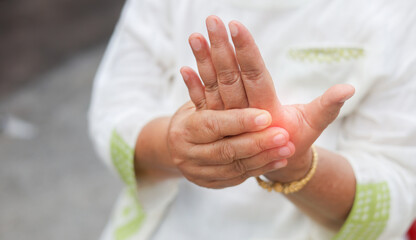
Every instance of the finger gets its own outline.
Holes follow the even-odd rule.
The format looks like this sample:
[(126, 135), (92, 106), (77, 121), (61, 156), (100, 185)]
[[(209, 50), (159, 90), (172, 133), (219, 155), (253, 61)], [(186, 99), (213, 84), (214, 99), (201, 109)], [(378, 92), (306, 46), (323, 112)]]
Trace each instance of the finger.
[(274, 162), (285, 160), (286, 158), (291, 156), (291, 152), (286, 152), (288, 147), (284, 146), (265, 151), (253, 157), (249, 158), (249, 162), (245, 161), (246, 159), (236, 160), (229, 164), (221, 165), (193, 165), (186, 168), (187, 173), (195, 178), (198, 178), (206, 180), (225, 180), (234, 178), (245, 174), (251, 176), (255, 173), (261, 172), (260, 175), (264, 173), (263, 171), (265, 166), (269, 165)]
[(276, 161), (272, 162), (261, 168), (253, 171), (250, 171), (245, 174), (238, 176), (234, 178), (225, 180), (207, 181), (204, 182), (204, 186), (208, 188), (217, 189), (221, 189), (238, 185), (242, 183), (250, 177), (256, 177), (272, 171), (275, 171), (284, 167), (287, 166), (287, 161), (285, 158), (284, 160)]
[(286, 159), (282, 159), (280, 160), (276, 160), (271, 162), (264, 166), (260, 168), (249, 171), (246, 174), (250, 177), (257, 177), (273, 171), (275, 171), (285, 167), (288, 165), (288, 160)]
[(348, 84), (339, 84), (333, 86), (326, 91), (323, 95), (317, 98), (310, 103), (305, 106), (304, 110), (306, 114), (303, 114), (311, 128), (315, 130), (320, 134), (329, 124), (335, 120), (338, 115), (341, 108), (346, 100), (347, 100), (353, 96), (355, 91), (354, 87)]
[(271, 111), (279, 111), (280, 106), (281, 106), (276, 95), (273, 81), (265, 65), (259, 50), (253, 38), (247, 29), (240, 23), (236, 21), (232, 21), (229, 25), (230, 31), (235, 48), (238, 63), (240, 67), (242, 81), (243, 81), (248, 101), (250, 107), (260, 108)]
[(285, 159), (291, 157), (294, 153), (294, 148), (292, 148), (293, 144), (287, 144), (288, 140), (286, 139), (282, 141), (282, 145), (275, 148), (264, 151), (252, 157), (240, 160), (242, 165), (248, 170), (254, 170), (264, 166), (274, 161)]
[[(238, 159), (248, 158), (256, 155), (266, 150), (281, 146), (282, 142), (282, 138), (281, 135), (286, 131), (282, 128), (272, 127), (259, 132), (247, 133), (236, 136), (223, 139), (212, 143), (195, 145), (189, 152), (190, 157), (199, 165), (210, 165), (229, 164)], [(241, 165), (241, 171), (245, 171), (245, 166)]]
[(204, 37), (200, 34), (194, 33), (189, 38), (189, 43), (191, 47), (197, 63), (199, 73), (203, 82), (205, 86), (205, 94), (207, 109), (218, 110), (224, 109), (224, 107), (218, 87), (218, 84), (215, 69), (211, 59), (210, 50), (209, 46), (207, 42)]
[(208, 182), (206, 183), (206, 187), (212, 189), (222, 189), (239, 185), (246, 181), (249, 178), (247, 177), (241, 176), (243, 177), (238, 177), (233, 179), (222, 181), (214, 181)]
[(233, 136), (248, 132), (252, 132), (261, 130), (269, 126), (272, 120), (270, 115), (267, 111), (253, 108), (246, 108), (244, 109), (234, 109), (219, 111), (206, 110), (197, 112), (186, 119), (185, 128), (188, 132), (184, 135), (188, 141), (195, 144), (204, 143), (210, 143), (228, 136)]
[(209, 16), (206, 21), (211, 47), (211, 55), (217, 76), (217, 78), (219, 89), (224, 105), (225, 109), (242, 108), (249, 106), (247, 100), (243, 84), (240, 77), (240, 73), (233, 48), (228, 38), (228, 34), (222, 21), (217, 16)]
[(247, 177), (242, 176), (227, 180), (209, 181), (211, 180), (202, 179), (195, 177), (185, 176), (188, 180), (199, 186), (212, 189), (221, 189), (238, 185), (242, 183), (246, 180), (247, 180)]
[(188, 89), (189, 94), (192, 101), (197, 109), (204, 109), (206, 106), (206, 102), (205, 98), (204, 87), (201, 82), (198, 76), (192, 69), (187, 67), (183, 67), (180, 71), (184, 81)]

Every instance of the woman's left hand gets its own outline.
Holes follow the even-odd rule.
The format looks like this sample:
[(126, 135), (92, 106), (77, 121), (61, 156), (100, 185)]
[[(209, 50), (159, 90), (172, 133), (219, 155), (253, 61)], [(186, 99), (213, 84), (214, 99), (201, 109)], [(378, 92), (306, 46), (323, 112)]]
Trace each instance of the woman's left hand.
[(312, 158), (310, 148), (313, 143), (330, 123), (335, 120), (344, 102), (354, 94), (354, 89), (351, 85), (343, 84), (336, 85), (330, 88), (324, 93), (308, 104), (282, 105), (279, 100), (275, 90), (273, 81), (265, 65), (253, 38), (247, 29), (240, 23), (236, 21), (229, 22), (229, 26), (235, 51), (229, 41), (226, 29), (222, 21), (217, 16), (209, 16), (206, 21), (211, 48), (201, 34), (194, 33), (188, 38), (196, 60), (200, 76), (204, 84), (203, 86), (197, 73), (187, 67), (181, 69), (182, 74), (187, 74), (187, 84), (191, 98), (195, 105), (205, 105), (207, 109), (221, 109), (244, 108), (248, 107), (264, 109), (271, 113), (273, 120), (272, 126), (276, 126), (286, 129), (290, 136), (290, 140), (294, 145), (296, 150), (294, 155), (288, 159), (288, 167), (266, 174), (266, 176), (273, 181), (288, 182), (302, 178), (309, 170)]

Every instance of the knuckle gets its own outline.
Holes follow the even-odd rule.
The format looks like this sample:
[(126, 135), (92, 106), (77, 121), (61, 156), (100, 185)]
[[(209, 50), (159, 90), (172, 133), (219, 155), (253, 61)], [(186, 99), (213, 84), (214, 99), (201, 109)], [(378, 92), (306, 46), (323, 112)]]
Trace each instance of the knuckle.
[(240, 160), (235, 160), (234, 163), (234, 169), (239, 175), (240, 176), (245, 176), (247, 171), (247, 169), (243, 162)]
[(253, 139), (253, 143), (254, 147), (257, 152), (261, 152), (267, 150), (267, 147), (265, 146), (264, 139), (268, 139), (266, 138), (260, 138), (256, 139)]
[(263, 72), (257, 69), (253, 69), (255, 70), (249, 70), (243, 71), (241, 72), (241, 76), (245, 79), (249, 80), (250, 81), (257, 81), (263, 78)]
[(195, 57), (199, 64), (205, 65), (206, 64), (210, 64), (210, 60), (209, 55), (204, 53), (204, 52), (200, 53), (199, 53), (195, 55)]
[(240, 77), (240, 72), (232, 70), (228, 70), (226, 71), (221, 71), (217, 73), (217, 77), (219, 82), (224, 85), (232, 85), (239, 81)]
[(206, 83), (205, 86), (205, 91), (209, 93), (211, 93), (219, 91), (218, 84), (216, 81), (211, 83)]
[(217, 51), (225, 51), (228, 47), (229, 42), (224, 40), (225, 39), (219, 38), (210, 38), (211, 48), (216, 50)]
[(221, 135), (221, 131), (219, 121), (217, 118), (218, 117), (210, 116), (204, 119), (206, 120), (203, 121), (203, 125), (208, 134), (213, 135)]
[(206, 99), (201, 99), (197, 102), (194, 102), (196, 108), (199, 109), (203, 109), (206, 105)]
[(223, 142), (222, 142), (219, 148), (219, 155), (221, 160), (226, 163), (234, 161), (236, 158), (237, 154), (234, 148), (233, 147), (229, 142), (225, 141)]
[(248, 173), (243, 173), (245, 174), (240, 175), (238, 179), (238, 180), (235, 185), (238, 185), (246, 181), (250, 176)]
[(236, 118), (237, 122), (237, 123), (241, 131), (243, 131), (247, 129), (246, 124), (247, 126), (246, 121), (246, 116), (244, 114), (240, 113), (239, 112)]

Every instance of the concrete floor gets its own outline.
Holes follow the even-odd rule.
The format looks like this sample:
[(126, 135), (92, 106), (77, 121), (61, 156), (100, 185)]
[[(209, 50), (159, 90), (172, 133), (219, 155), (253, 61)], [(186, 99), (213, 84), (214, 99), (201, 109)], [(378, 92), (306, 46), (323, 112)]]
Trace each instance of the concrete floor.
[(121, 184), (105, 167), (95, 155), (87, 133), (87, 120), (86, 115), (88, 107), (93, 77), (103, 52), (104, 48), (99, 47), (74, 58), (13, 94), (0, 102), (0, 115), (6, 116), (11, 115), (32, 124), (35, 130), (32, 139), (26, 139), (16, 138), (9, 134), (0, 134), (0, 239), (9, 240), (32, 239), (89, 240), (98, 238), (110, 214), (112, 206), (120, 190)]

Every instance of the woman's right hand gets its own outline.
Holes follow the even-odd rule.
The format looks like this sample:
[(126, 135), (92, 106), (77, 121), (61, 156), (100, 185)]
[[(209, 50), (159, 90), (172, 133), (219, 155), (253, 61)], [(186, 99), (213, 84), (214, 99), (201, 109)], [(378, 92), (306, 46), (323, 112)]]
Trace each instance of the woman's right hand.
[(222, 110), (210, 110), (196, 107), (192, 102), (188, 102), (178, 110), (171, 119), (168, 131), (168, 148), (172, 161), (188, 180), (200, 186), (210, 188), (223, 188), (237, 185), (243, 182), (249, 177), (261, 175), (286, 166), (288, 158), (293, 151), (294, 146), (289, 140), (289, 135), (284, 129), (276, 127), (268, 128), (272, 121), (271, 116), (267, 111), (253, 108)]

